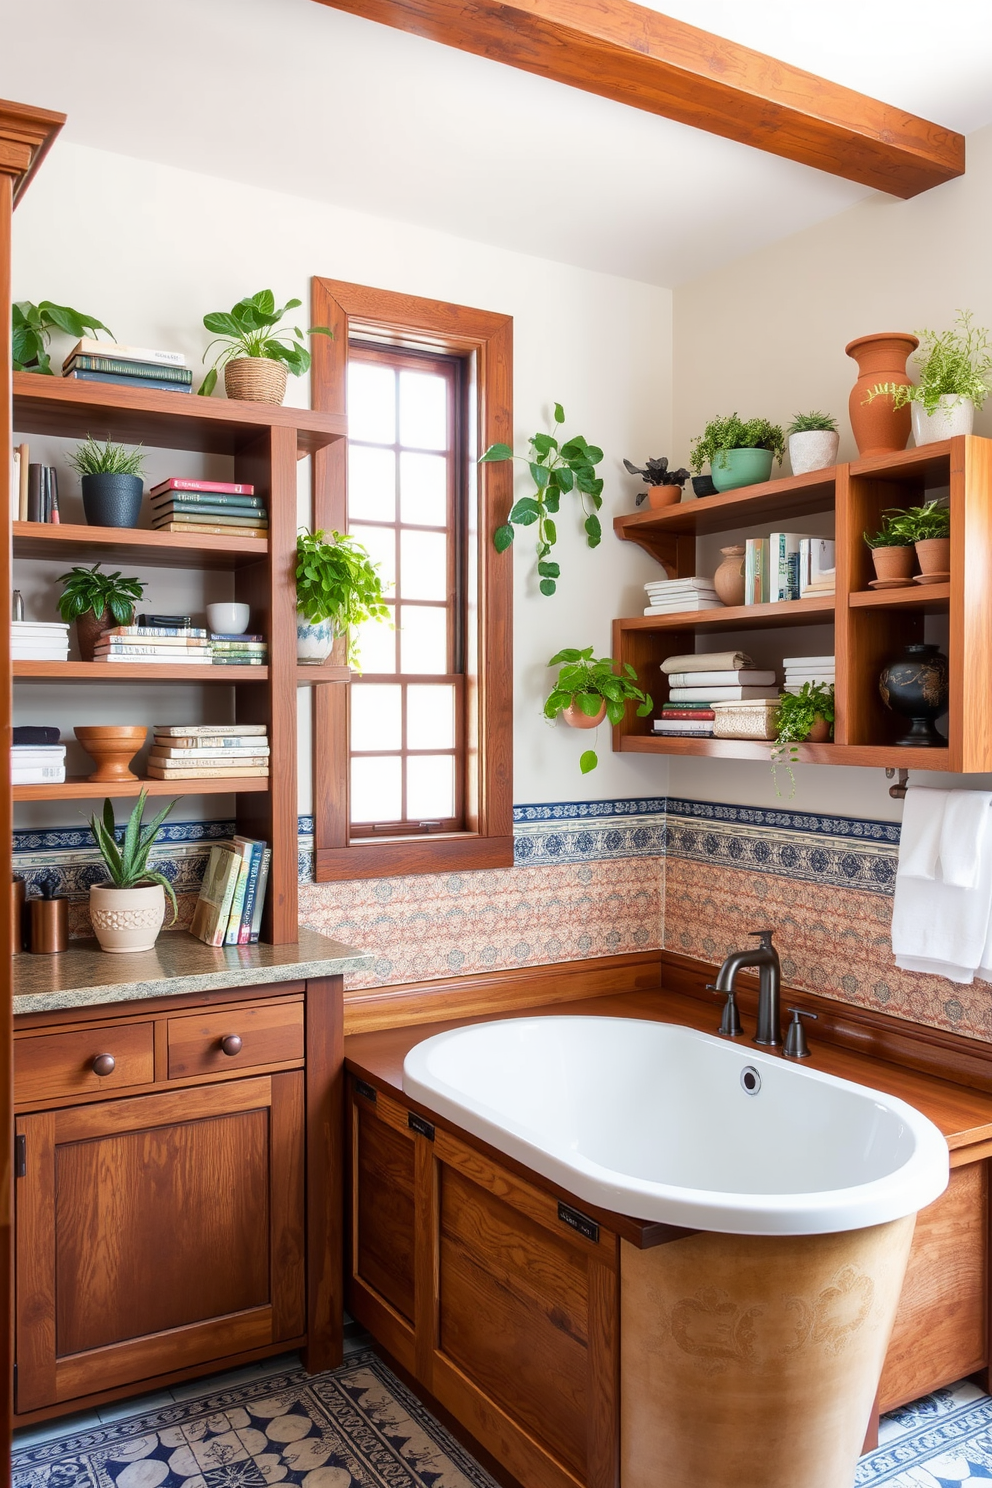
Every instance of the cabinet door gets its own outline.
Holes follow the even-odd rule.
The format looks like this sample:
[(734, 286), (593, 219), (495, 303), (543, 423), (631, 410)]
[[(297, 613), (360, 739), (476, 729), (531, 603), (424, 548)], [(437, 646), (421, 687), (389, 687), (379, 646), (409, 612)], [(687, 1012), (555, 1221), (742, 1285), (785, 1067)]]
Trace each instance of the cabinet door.
[(18, 1374), (16, 1410), (25, 1412), (303, 1335), (304, 1325), (303, 1074), (294, 1072), (21, 1116), (15, 1129), (23, 1141), (23, 1173), (16, 1186), (16, 1289)]

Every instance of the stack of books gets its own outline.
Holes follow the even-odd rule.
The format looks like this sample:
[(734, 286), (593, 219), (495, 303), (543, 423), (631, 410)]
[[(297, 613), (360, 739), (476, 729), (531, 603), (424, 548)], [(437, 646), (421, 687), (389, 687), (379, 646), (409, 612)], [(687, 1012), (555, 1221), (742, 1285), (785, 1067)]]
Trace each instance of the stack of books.
[(786, 692), (798, 694), (805, 683), (810, 682), (834, 685), (836, 676), (835, 655), (784, 658), (783, 664), (785, 681), (784, 688)]
[(205, 629), (158, 626), (129, 625), (114, 627), (102, 633), (94, 651), (95, 662), (112, 663), (132, 662), (171, 665), (212, 665), (212, 648)]
[(25, 784), (51, 784), (64, 782), (66, 778), (65, 760), (66, 746), (62, 744), (45, 745), (15, 745), (11, 747), (11, 781), (12, 785)]
[(800, 598), (834, 595), (836, 586), (835, 545), (833, 540), (814, 538), (803, 538), (800, 544), (799, 561)]
[(261, 635), (228, 635), (211, 633), (210, 640), (214, 665), (239, 666), (264, 665), (267, 659), (267, 644)]
[(149, 494), (152, 514), (152, 526), (155, 530), (229, 536), (268, 537), (268, 516), (264, 499), (255, 496), (255, 488), (251, 484), (180, 478), (170, 478), (153, 488)]
[(60, 622), (45, 622), (22, 620), (12, 620), (11, 625), (11, 656), (13, 660), (67, 661), (69, 648), (68, 625)]
[(182, 353), (134, 347), (85, 337), (73, 349), (63, 363), (62, 376), (71, 380), (129, 385), (137, 387), (191, 393), (192, 371), (185, 366), (185, 358)]
[(191, 933), (205, 943), (212, 946), (252, 944), (258, 941), (270, 863), (271, 851), (263, 841), (236, 835), (231, 842), (212, 846), (200, 894), (192, 920)]
[(696, 611), (723, 607), (710, 579), (702, 577), (688, 577), (684, 578), (648, 582), (644, 586), (649, 605), (644, 609), (644, 615), (655, 615)]
[(779, 697), (774, 671), (757, 669), (748, 654), (738, 651), (720, 653), (679, 655), (667, 658), (661, 667), (669, 686), (669, 698), (653, 725), (655, 735), (671, 737), (712, 737), (714, 733), (714, 703)]
[(153, 725), (153, 743), (148, 762), (148, 777), (156, 779), (181, 781), (202, 778), (263, 778), (269, 776), (269, 749), (266, 724), (235, 724), (231, 725)]

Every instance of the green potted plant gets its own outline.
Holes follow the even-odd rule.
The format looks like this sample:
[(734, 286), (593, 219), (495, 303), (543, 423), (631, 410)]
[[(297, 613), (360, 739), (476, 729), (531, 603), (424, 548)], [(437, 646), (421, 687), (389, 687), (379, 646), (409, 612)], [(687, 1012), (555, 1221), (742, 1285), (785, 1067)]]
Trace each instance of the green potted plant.
[(69, 307), (45, 301), (36, 304), (25, 301), (12, 304), (12, 366), (14, 371), (25, 371), (54, 376), (50, 362), (49, 347), (52, 333), (57, 330), (79, 339), (90, 333), (105, 331), (112, 335), (104, 324), (95, 318)]
[(264, 290), (237, 302), (229, 312), (212, 312), (203, 317), (204, 327), (216, 335), (202, 357), (205, 362), (212, 347), (220, 342), (221, 346), (198, 391), (208, 397), (216, 386), (219, 367), (223, 367), (226, 394), (229, 398), (256, 402), (281, 404), (285, 395), (288, 373), (298, 376), (305, 374), (311, 366), (311, 355), (302, 342), (304, 334), (334, 335), (329, 327), (313, 326), (305, 333), (298, 327), (282, 329), (280, 323), (287, 312), (302, 305), (300, 299), (291, 299), (281, 308), (276, 307), (272, 290)]
[(354, 538), (332, 530), (330, 534), (301, 530), (297, 539), (297, 658), (300, 663), (318, 665), (326, 661), (337, 637), (349, 635), (348, 664), (358, 669), (360, 660), (355, 628), (368, 620), (387, 620), (391, 611), (383, 600), (383, 591), (377, 565), (373, 564), (366, 549)]
[(889, 382), (876, 385), (868, 390), (865, 401), (870, 404), (877, 396), (889, 395), (893, 410), (910, 405), (913, 435), (917, 446), (962, 434), (969, 434), (973, 431), (975, 410), (982, 407), (992, 385), (992, 343), (988, 329), (974, 326), (971, 311), (959, 311), (953, 328), (939, 333), (928, 330), (919, 331), (920, 346), (912, 355), (919, 366), (919, 381), (915, 386)]
[[(569, 726), (583, 730), (596, 728), (606, 716), (613, 725), (621, 723), (628, 702), (637, 702), (637, 717), (647, 717), (653, 709), (653, 700), (637, 686), (637, 672), (628, 662), (617, 673), (612, 658), (593, 658), (593, 647), (581, 649), (565, 648), (550, 659), (548, 666), (560, 666), (558, 677), (545, 703), (543, 711), (546, 718), (552, 720), (561, 715)], [(595, 751), (590, 749), (580, 756), (580, 771), (585, 775), (595, 768), (599, 762)]]
[(833, 684), (806, 682), (798, 693), (782, 693), (775, 717), (776, 738), (771, 750), (772, 769), (778, 795), (777, 767), (784, 762), (792, 785), (791, 794), (795, 793), (795, 778), (791, 767), (798, 759), (798, 745), (805, 742), (819, 743), (828, 741), (832, 735), (835, 718), (835, 689)]
[(690, 471), (684, 468), (670, 470), (668, 457), (646, 459), (644, 468), (638, 467), (624, 457), (623, 464), (630, 474), (640, 476), (647, 486), (636, 495), (635, 505), (640, 506), (646, 499), (651, 509), (662, 509), (681, 501), (685, 481), (689, 479)]
[(836, 464), (839, 445), (839, 435), (836, 418), (814, 411), (796, 414), (786, 431), (791, 466), (794, 476), (830, 467)]
[(143, 479), (145, 456), (140, 446), (130, 450), (109, 440), (103, 445), (89, 436), (68, 457), (68, 462), (79, 475), (85, 516), (88, 524), (119, 528), (131, 528), (138, 526), (143, 490)]
[(913, 543), (921, 572), (918, 582), (925, 583), (946, 582), (950, 576), (950, 513), (948, 507), (934, 499), (919, 506), (906, 509), (899, 518), (902, 528)]
[(90, 828), (108, 874), (108, 882), (93, 884), (90, 889), (90, 918), (102, 950), (114, 953), (152, 950), (164, 920), (166, 894), (171, 902), (174, 924), (179, 912), (173, 886), (165, 876), (147, 866), (149, 854), (165, 818), (176, 803), (169, 801), (148, 825), (141, 824), (148, 793), (142, 789), (119, 840), (112, 800), (105, 800), (102, 817), (95, 815), (90, 819)]
[(863, 532), (864, 541), (871, 551), (876, 575), (875, 585), (879, 587), (900, 587), (911, 583), (914, 565), (914, 553), (913, 540), (899, 520), (903, 514), (896, 509), (891, 509), (883, 515), (880, 527), (874, 534)]
[(766, 481), (770, 478), (773, 457), (781, 463), (784, 453), (784, 435), (781, 428), (760, 417), (743, 422), (736, 412), (727, 417), (717, 417), (707, 423), (703, 433), (694, 440), (690, 456), (691, 469), (698, 474), (707, 461), (710, 466), (711, 476), (717, 491), (722, 492)]
[(587, 545), (592, 549), (598, 546), (603, 535), (598, 514), (602, 504), (603, 479), (596, 476), (595, 466), (603, 460), (603, 451), (578, 435), (562, 442), (556, 437), (565, 417), (563, 406), (557, 402), (554, 406), (554, 427), (551, 435), (538, 433), (530, 438), (528, 455), (515, 457), (510, 446), (500, 443), (489, 446), (479, 462), (499, 462), (516, 459), (525, 461), (534, 484), (534, 493), (518, 500), (511, 509), (507, 522), (496, 529), (492, 539), (498, 553), (509, 549), (514, 539), (514, 526), (537, 526), (537, 570), (540, 592), (548, 597), (555, 593), (561, 567), (549, 558), (557, 540), (556, 517), (563, 494), (576, 492), (583, 515)]
[(102, 632), (114, 625), (132, 624), (135, 603), (143, 598), (145, 585), (136, 577), (122, 578), (120, 571), (107, 574), (99, 572), (100, 562), (89, 568), (76, 566), (58, 578), (64, 587), (57, 604), (63, 621), (75, 623), (81, 661), (94, 661), (94, 648)]

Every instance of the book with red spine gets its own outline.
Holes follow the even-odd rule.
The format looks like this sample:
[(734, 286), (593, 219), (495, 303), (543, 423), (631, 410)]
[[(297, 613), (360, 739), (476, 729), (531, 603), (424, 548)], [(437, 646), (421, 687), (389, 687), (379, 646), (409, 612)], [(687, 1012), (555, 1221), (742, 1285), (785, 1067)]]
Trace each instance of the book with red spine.
[(254, 484), (209, 481), (197, 478), (170, 478), (150, 490), (149, 495), (153, 497), (170, 490), (181, 491), (208, 492), (250, 496), (255, 494)]
[(695, 719), (700, 720), (712, 720), (716, 717), (712, 708), (696, 708), (665, 705), (662, 710), (662, 715), (664, 720), (672, 719), (681, 720)]

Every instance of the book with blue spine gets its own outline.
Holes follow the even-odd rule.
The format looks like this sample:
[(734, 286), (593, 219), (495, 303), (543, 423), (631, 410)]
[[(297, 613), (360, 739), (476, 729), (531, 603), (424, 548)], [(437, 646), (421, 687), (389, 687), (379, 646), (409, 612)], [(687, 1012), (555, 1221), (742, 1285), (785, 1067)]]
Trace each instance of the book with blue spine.
[(172, 382), (163, 379), (108, 372), (74, 370), (65, 375), (70, 380), (89, 381), (99, 383), (137, 386), (151, 390), (161, 390), (189, 394), (192, 390), (191, 385)]
[(121, 374), (130, 379), (148, 380), (187, 385), (192, 383), (192, 371), (184, 367), (116, 358), (105, 355), (88, 355), (76, 354), (63, 365), (63, 376), (70, 376), (75, 372), (95, 372)]
[(264, 841), (256, 839), (244, 839), (250, 843), (251, 851), (246, 888), (236, 943), (247, 945), (250, 941), (251, 929), (254, 916), (256, 896), (262, 862), (266, 846)]

